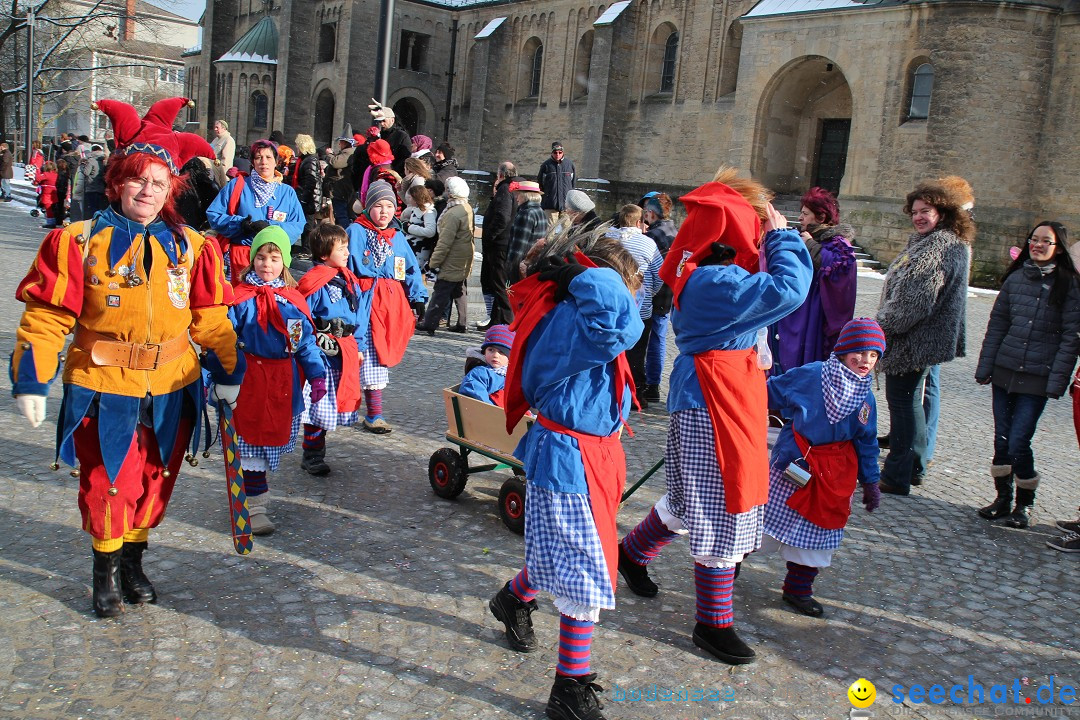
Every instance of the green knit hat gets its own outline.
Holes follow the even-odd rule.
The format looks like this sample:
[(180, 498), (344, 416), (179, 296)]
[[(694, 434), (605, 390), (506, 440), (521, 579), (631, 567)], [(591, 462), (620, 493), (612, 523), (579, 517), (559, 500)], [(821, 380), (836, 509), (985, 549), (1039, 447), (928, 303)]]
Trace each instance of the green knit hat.
[(253, 262), (256, 255), (260, 247), (268, 243), (273, 244), (279, 248), (285, 267), (291, 266), (291, 242), (289, 237), (285, 231), (280, 226), (274, 225), (270, 225), (257, 233), (252, 242), (250, 254)]

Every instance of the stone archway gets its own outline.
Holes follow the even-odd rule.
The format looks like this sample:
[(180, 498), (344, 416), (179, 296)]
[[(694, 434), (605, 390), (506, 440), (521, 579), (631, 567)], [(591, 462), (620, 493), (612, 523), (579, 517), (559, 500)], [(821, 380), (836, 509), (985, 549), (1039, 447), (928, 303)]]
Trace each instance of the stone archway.
[(423, 92), (414, 87), (405, 87), (392, 93), (387, 103), (394, 111), (398, 123), (408, 131), (410, 135), (421, 134), (436, 138), (438, 129), (436, 125), (439, 117), (432, 102)]
[(767, 85), (758, 108), (751, 168), (753, 176), (778, 193), (797, 195), (817, 183), (837, 193), (841, 191), (847, 156), (847, 138), (852, 116), (852, 94), (845, 75), (834, 62), (822, 56), (805, 56), (792, 61), (779, 71)]

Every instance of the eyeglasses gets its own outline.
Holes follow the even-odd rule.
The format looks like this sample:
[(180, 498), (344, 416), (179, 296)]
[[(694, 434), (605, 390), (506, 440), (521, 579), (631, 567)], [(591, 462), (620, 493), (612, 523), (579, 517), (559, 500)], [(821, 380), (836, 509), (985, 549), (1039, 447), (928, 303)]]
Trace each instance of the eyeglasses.
[(128, 187), (134, 190), (142, 190), (149, 186), (154, 194), (161, 194), (165, 192), (170, 188), (169, 184), (160, 181), (152, 180), (148, 178), (129, 178), (124, 182)]
[(1027, 242), (1031, 246), (1041, 245), (1050, 246), (1056, 246), (1057, 242), (1040, 238), (1029, 238)]

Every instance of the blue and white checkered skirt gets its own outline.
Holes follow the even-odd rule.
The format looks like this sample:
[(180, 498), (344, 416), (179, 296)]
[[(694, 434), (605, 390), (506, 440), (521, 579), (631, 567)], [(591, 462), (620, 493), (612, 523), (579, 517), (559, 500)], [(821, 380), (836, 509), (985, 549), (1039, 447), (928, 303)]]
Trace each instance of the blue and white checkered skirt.
[(251, 445), (244, 441), (242, 437), (238, 437), (238, 449), (240, 458), (262, 458), (266, 460), (269, 471), (276, 471), (284, 454), (290, 453), (294, 451), (298, 434), (301, 426), (302, 414), (293, 417), (288, 444), (280, 446), (263, 446)]
[(834, 550), (839, 547), (844, 535), (843, 529), (832, 530), (824, 529), (804, 518), (787, 504), (788, 498), (798, 489), (796, 485), (783, 477), (783, 469), (778, 466), (770, 468), (769, 501), (765, 509), (764, 531), (782, 543), (795, 547), (814, 550)]
[(326, 375), (327, 393), (320, 401), (313, 406), (310, 400), (310, 384), (306, 384), (303, 393), (305, 404), (305, 409), (300, 418), (303, 423), (315, 425), (329, 432), (340, 426), (352, 426), (359, 420), (360, 412), (341, 413), (337, 411), (337, 400), (336, 393), (342, 373), (340, 362), (326, 361), (325, 364), (328, 371)]
[(362, 390), (380, 390), (386, 387), (389, 379), (388, 368), (379, 363), (371, 332), (368, 331), (366, 347), (363, 351), (364, 358), (360, 370)]
[(527, 482), (525, 549), (529, 583), (548, 592), (557, 598), (566, 599), (579, 606), (610, 609), (615, 607), (615, 597), (602, 546), (593, 518), (589, 495), (559, 492)]
[(716, 455), (712, 422), (706, 408), (692, 408), (672, 413), (670, 420), (665, 460), (669, 508), (681, 520), (689, 533), (691, 555), (695, 556), (732, 557), (752, 552), (760, 546), (765, 506), (757, 506), (743, 513), (733, 514), (726, 511), (724, 487)]

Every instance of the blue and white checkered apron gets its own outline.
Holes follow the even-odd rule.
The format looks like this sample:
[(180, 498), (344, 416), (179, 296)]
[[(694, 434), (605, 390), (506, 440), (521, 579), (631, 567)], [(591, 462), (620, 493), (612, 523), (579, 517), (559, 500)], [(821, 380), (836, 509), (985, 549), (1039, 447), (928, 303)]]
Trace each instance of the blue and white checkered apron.
[(795, 484), (783, 477), (783, 468), (776, 466), (770, 468), (769, 501), (765, 510), (764, 531), (781, 542), (794, 547), (815, 550), (834, 550), (839, 547), (844, 535), (843, 529), (829, 530), (820, 527), (804, 518), (787, 505), (787, 501), (797, 488)]
[(387, 386), (389, 377), (387, 368), (379, 363), (371, 332), (367, 333), (367, 342), (366, 347), (363, 351), (363, 359), (360, 372), (362, 389), (367, 390), (383, 389)]
[(601, 543), (594, 523), (589, 496), (585, 494), (563, 493), (528, 482), (527, 488), (525, 548), (529, 583), (559, 598), (564, 598), (583, 606), (608, 609), (615, 608), (615, 599)]
[(347, 413), (341, 413), (337, 411), (336, 390), (340, 382), (342, 370), (339, 362), (326, 360), (325, 364), (328, 371), (326, 375), (327, 393), (320, 401), (313, 406), (310, 401), (310, 384), (306, 384), (303, 392), (305, 404), (305, 410), (301, 416), (302, 422), (315, 425), (329, 432), (340, 426), (350, 426), (355, 424), (360, 416), (359, 411)]
[(731, 514), (726, 511), (723, 483), (716, 456), (712, 423), (706, 408), (693, 408), (675, 412), (670, 419), (665, 461), (669, 506), (673, 514), (680, 518), (689, 532), (691, 555), (698, 556), (731, 557), (752, 552), (759, 547), (763, 528), (764, 506), (757, 506), (743, 513)]
[(261, 446), (251, 445), (245, 442), (242, 437), (237, 438), (240, 458), (262, 458), (266, 460), (269, 471), (276, 471), (284, 454), (291, 453), (295, 449), (296, 441), (301, 425), (302, 414), (293, 417), (290, 432), (290, 437), (287, 444), (280, 446)]

